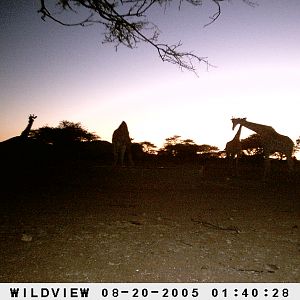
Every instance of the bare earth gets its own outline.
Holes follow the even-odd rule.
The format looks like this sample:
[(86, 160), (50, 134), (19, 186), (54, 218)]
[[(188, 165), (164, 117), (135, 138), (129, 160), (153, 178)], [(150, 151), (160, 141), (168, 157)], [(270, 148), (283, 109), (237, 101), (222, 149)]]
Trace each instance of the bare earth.
[(286, 282), (300, 282), (300, 181), (288, 181), (275, 177), (266, 183), (261, 182), (254, 172), (250, 177), (230, 178), (221, 170), (214, 172), (212, 166), (206, 167), (203, 177), (198, 167), (189, 166), (114, 168), (95, 163), (70, 163), (62, 166), (38, 167), (6, 170), (1, 192), (0, 217), (0, 282), (7, 282)]

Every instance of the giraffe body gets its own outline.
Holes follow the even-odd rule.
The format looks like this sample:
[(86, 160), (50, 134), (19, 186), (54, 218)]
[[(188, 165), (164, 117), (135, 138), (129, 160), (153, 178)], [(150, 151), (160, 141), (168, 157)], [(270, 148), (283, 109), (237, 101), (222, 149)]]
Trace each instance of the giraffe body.
[(133, 164), (131, 152), (131, 140), (126, 122), (123, 121), (120, 125), (114, 132), (112, 137), (112, 141), (114, 158), (114, 165), (117, 165), (119, 162), (123, 167), (124, 163), (124, 159), (125, 153), (127, 151), (129, 163), (132, 165)]
[(225, 151), (226, 153), (226, 157), (231, 158), (233, 158), (238, 157), (242, 150), (241, 141), (240, 142), (240, 137), (242, 126), (241, 124), (234, 138), (230, 141), (226, 143)]
[(241, 124), (237, 132), (232, 140), (226, 143), (225, 151), (226, 153), (226, 157), (235, 161), (234, 170), (234, 176), (238, 176), (239, 175), (238, 164), (239, 158), (242, 151), (241, 140), (240, 142), (240, 137), (242, 126)]
[(233, 130), (237, 124), (239, 124), (255, 132), (261, 136), (262, 143), (264, 151), (265, 163), (264, 178), (267, 176), (270, 170), (270, 161), (269, 156), (276, 152), (280, 152), (285, 154), (288, 163), (289, 171), (292, 171), (293, 167), (293, 162), (292, 157), (294, 146), (293, 141), (288, 137), (280, 134), (275, 131), (272, 127), (247, 121), (246, 118), (233, 118), (232, 120), (233, 126)]

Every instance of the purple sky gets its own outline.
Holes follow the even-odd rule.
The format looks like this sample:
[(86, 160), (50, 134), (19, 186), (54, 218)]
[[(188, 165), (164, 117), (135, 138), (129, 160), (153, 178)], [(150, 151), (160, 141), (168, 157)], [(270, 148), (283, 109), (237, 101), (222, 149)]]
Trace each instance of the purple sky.
[[(0, 141), (20, 134), (27, 124), (28, 115), (32, 113), (38, 115), (33, 128), (38, 128), (45, 125), (56, 126), (63, 120), (79, 122), (87, 129), (98, 134), (102, 139), (110, 141), (113, 130), (124, 120), (128, 123), (131, 136), (136, 142), (149, 141), (161, 147), (165, 138), (178, 134), (184, 139), (191, 138), (197, 143), (215, 145), (222, 149), (234, 135), (231, 129), (231, 116), (246, 117), (251, 121), (272, 126), (280, 133), (290, 136), (295, 141), (300, 135), (299, 117), (300, 83), (300, 0), (285, 1), (281, 0), (257, 1), (259, 6), (252, 8), (239, 1), (224, 2), (221, 18), (208, 27), (204, 27), (215, 8), (209, 1), (197, 9), (185, 3), (179, 12), (174, 4), (165, 14), (162, 9), (153, 11), (154, 20), (162, 29), (161, 39), (170, 43), (183, 42), (183, 49), (192, 50), (201, 56), (207, 56), (210, 62), (218, 67), (207, 70), (204, 65), (198, 67), (198, 77), (186, 71), (182, 72), (175, 66), (160, 61), (154, 49), (146, 45), (140, 45), (138, 49), (131, 50), (121, 47), (116, 53), (112, 45), (102, 45), (102, 30), (101, 26), (66, 28), (49, 21), (43, 22), (37, 13), (38, 1), (13, 0), (1, 5), (0, 16), (1, 23), (0, 36), (1, 40), (0, 53)], [(251, 131), (243, 130), (243, 137), (249, 135)]]

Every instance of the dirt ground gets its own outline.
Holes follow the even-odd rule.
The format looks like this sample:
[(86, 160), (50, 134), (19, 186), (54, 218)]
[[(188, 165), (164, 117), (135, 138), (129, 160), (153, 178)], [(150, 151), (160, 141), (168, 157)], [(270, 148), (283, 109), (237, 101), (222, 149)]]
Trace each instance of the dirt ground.
[(203, 175), (197, 166), (146, 167), (116, 168), (95, 163), (78, 162), (55, 166), (38, 166), (30, 168), (10, 168), (5, 170), (5, 177), (2, 181), (0, 211), (0, 282), (234, 282), (300, 282), (300, 181), (294, 180), (290, 181), (274, 178), (264, 184), (256, 174), (231, 178), (221, 170), (214, 171), (212, 166), (206, 168)]

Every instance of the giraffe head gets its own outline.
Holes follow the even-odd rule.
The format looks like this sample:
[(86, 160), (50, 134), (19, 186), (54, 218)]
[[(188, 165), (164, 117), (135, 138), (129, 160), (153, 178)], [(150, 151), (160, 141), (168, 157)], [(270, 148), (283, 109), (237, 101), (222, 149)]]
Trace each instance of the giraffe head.
[(31, 122), (35, 121), (33, 120), (37, 118), (38, 117), (33, 114), (30, 114), (29, 117), (29, 121)]
[(127, 125), (125, 121), (122, 121), (122, 122), (119, 127), (119, 129), (125, 131), (125, 132), (129, 130), (128, 129)]
[(246, 118), (232, 118), (231, 120), (233, 125), (232, 130), (234, 130), (236, 126), (236, 125), (241, 124), (241, 126), (243, 122), (246, 121)]

